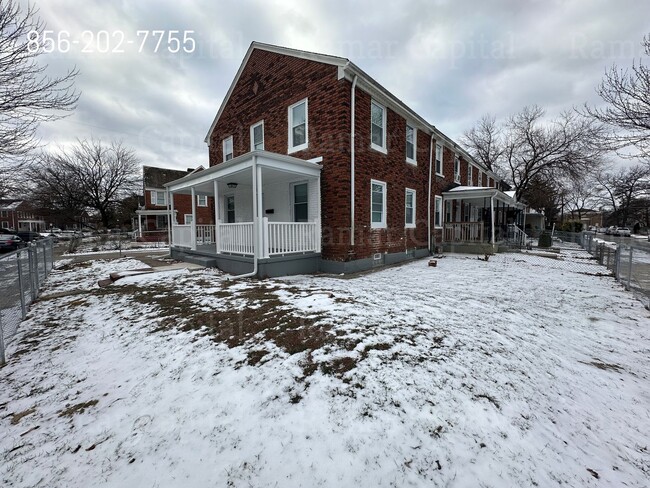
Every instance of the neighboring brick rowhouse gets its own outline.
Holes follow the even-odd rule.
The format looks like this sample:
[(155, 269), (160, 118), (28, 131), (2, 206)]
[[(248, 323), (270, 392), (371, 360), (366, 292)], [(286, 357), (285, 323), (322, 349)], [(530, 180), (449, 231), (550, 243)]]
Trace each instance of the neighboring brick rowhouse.
[[(210, 136), (209, 145), (210, 167), (223, 162), (223, 139), (233, 136), (233, 157), (250, 152), (250, 126), (263, 120), (265, 150), (281, 154), (288, 154), (288, 106), (308, 97), (308, 148), (291, 155), (306, 160), (322, 156), (321, 195), (323, 250), (323, 259), (342, 261), (372, 257), (375, 253), (391, 253), (427, 247), (428, 189), (431, 137), (423, 130), (417, 130), (417, 166), (406, 162), (406, 119), (388, 106), (386, 112), (386, 154), (371, 148), (371, 95), (357, 85), (355, 103), (355, 246), (350, 246), (350, 131), (351, 81), (338, 78), (338, 68), (332, 65), (254, 48)], [(457, 185), (454, 181), (454, 153), (443, 140), (437, 140), (443, 147), (444, 177), (433, 176), (431, 203), (432, 232), (440, 242), (442, 236), (440, 231), (433, 232), (433, 197)], [(387, 184), (386, 229), (372, 229), (370, 219), (371, 178)], [(416, 191), (416, 228), (405, 228), (405, 188)], [(467, 162), (461, 159), (461, 183), (467, 183)], [(417, 121), (407, 120), (417, 128)], [(478, 186), (476, 173), (473, 186)]]

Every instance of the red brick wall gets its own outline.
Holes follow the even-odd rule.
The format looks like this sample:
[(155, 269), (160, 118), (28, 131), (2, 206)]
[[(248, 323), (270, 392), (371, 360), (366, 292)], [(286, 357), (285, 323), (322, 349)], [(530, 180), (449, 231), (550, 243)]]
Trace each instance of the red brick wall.
[(250, 126), (263, 119), (265, 150), (281, 154), (288, 154), (288, 106), (308, 97), (308, 148), (291, 155), (305, 160), (323, 156), (321, 180), (321, 199), (323, 235), (323, 255), (328, 259), (345, 259), (348, 250), (350, 221), (349, 217), (350, 185), (349, 173), (350, 161), (350, 83), (338, 79), (338, 67), (259, 50), (254, 50), (210, 138), (209, 157), (211, 166), (222, 163), (222, 140), (233, 135), (234, 158), (250, 151)]

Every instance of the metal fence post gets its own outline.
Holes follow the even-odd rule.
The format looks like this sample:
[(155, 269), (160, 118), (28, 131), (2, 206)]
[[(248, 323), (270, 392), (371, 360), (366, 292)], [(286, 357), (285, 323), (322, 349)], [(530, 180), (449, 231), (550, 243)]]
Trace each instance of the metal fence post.
[(620, 274), (621, 254), (621, 246), (617, 246), (616, 250), (615, 259), (615, 279), (620, 282)]
[(2, 309), (0, 309), (0, 366), (4, 366), (6, 363), (5, 351), (4, 338), (4, 334), (2, 324)]
[(632, 269), (633, 255), (633, 249), (630, 245), (629, 263), (628, 272), (628, 283), (626, 289), (629, 290), (631, 289)]
[(34, 280), (33, 284), (34, 284), (32, 291), (32, 301), (36, 300), (38, 293), (39, 286), (38, 265), (36, 247), (31, 244), (29, 248), (30, 264), (30, 271)]
[(22, 253), (23, 252), (19, 251), (16, 258), (17, 262), (18, 274), (18, 280), (21, 306), (22, 320), (26, 319), (26, 306), (25, 297), (24, 282), (22, 270), (22, 266), (21, 259)]

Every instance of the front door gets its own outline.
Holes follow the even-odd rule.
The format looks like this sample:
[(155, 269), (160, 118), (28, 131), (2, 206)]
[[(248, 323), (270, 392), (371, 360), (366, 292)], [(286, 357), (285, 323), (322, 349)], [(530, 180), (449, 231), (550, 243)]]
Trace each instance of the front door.
[(293, 222), (308, 222), (308, 183), (293, 184), (292, 198), (293, 202)]
[(235, 199), (234, 194), (230, 196), (226, 196), (225, 199), (226, 219), (226, 223), (236, 223), (235, 216)]

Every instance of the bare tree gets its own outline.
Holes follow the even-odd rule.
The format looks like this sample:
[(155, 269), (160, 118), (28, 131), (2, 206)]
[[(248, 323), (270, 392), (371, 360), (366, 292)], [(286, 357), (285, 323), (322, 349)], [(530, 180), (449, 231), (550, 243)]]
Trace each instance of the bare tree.
[(565, 201), (570, 211), (572, 216), (576, 215), (579, 221), (585, 212), (594, 208), (597, 198), (596, 183), (593, 177), (587, 177), (569, 181), (565, 186)]
[(16, 179), (16, 168), (23, 162), (26, 155), (38, 145), (36, 132), (41, 122), (52, 121), (65, 116), (75, 108), (79, 95), (72, 87), (77, 73), (75, 68), (62, 77), (51, 77), (46, 75), (47, 65), (38, 63), (38, 58), (43, 52), (42, 47), (29, 43), (29, 34), (41, 36), (46, 26), (37, 16), (37, 11), (32, 5), (23, 10), (15, 0), (2, 0), (0, 4), (0, 179), (4, 180), (5, 191), (12, 191), (16, 185), (10, 183)]
[(520, 112), (509, 117), (505, 123), (500, 126), (489, 116), (484, 116), (475, 127), (466, 132), (465, 139), (473, 157), (487, 165), (509, 182), (513, 187), (519, 199), (536, 179), (553, 180), (569, 179), (577, 180), (599, 166), (602, 149), (600, 143), (604, 133), (603, 125), (594, 120), (583, 117), (574, 112), (563, 112), (553, 120), (545, 121), (545, 112), (540, 106), (525, 106)]
[[(630, 69), (620, 68), (613, 64), (606, 72), (603, 79), (596, 90), (598, 94), (607, 105), (603, 108), (595, 108), (585, 105), (585, 112), (596, 120), (606, 124), (614, 129), (609, 138), (613, 148), (618, 149), (628, 146), (634, 146), (640, 151), (642, 156), (650, 157), (650, 67), (641, 60), (633, 63)], [(650, 36), (644, 36), (643, 43), (645, 54), (650, 57)]]
[(485, 114), (477, 123), (477, 125), (466, 131), (461, 139), (462, 143), (472, 154), (475, 159), (489, 169), (494, 172), (500, 169), (498, 163), (505, 151), (501, 130), (496, 123), (496, 118), (489, 114)]
[(603, 204), (612, 209), (612, 219), (619, 225), (627, 225), (629, 217), (633, 214), (639, 212), (643, 213), (644, 209), (638, 208), (639, 203), (647, 202), (648, 192), (650, 188), (650, 168), (644, 164), (638, 164), (632, 167), (622, 168), (617, 171), (610, 170), (600, 172), (596, 177), (597, 185), (596, 189)]
[(69, 150), (60, 149), (57, 153), (45, 154), (29, 167), (28, 171), (34, 194), (34, 198), (43, 208), (55, 208), (68, 207), (76, 211), (87, 208), (97, 210), (104, 227), (109, 227), (113, 220), (116, 207), (122, 199), (140, 188), (140, 163), (132, 150), (125, 147), (120, 142), (113, 142), (109, 145), (105, 145), (100, 141), (93, 140), (89, 141), (83, 140)]

